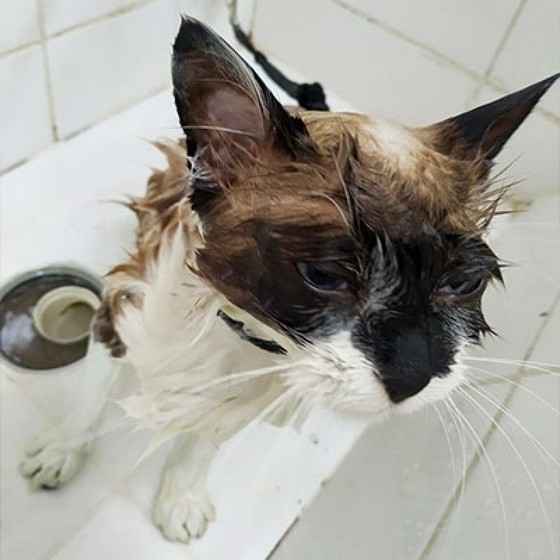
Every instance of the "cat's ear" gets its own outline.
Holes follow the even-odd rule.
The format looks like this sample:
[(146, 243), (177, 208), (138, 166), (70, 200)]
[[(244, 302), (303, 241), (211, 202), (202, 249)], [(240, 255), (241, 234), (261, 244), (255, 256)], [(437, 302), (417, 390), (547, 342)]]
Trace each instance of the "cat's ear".
[(510, 137), (525, 119), (543, 95), (560, 76), (558, 73), (533, 85), (467, 112), (422, 129), (422, 133), (427, 133), (438, 150), (458, 159), (471, 160), (484, 160), (491, 161), (501, 150)]
[(175, 102), (181, 125), (186, 135), (189, 154), (197, 157), (209, 172), (221, 179), (228, 179), (228, 175), (235, 172), (236, 165), (246, 163), (247, 158), (273, 154), (279, 154), (296, 159), (308, 157), (315, 149), (302, 120), (288, 114), (260, 79), (238, 54), (220, 37), (206, 25), (192, 18), (183, 17), (180, 29), (174, 44), (172, 72)]

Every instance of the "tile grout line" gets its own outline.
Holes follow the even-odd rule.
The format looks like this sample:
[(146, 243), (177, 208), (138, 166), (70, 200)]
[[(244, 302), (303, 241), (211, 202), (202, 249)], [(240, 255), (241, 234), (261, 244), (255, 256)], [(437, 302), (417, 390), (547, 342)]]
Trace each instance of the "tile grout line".
[(59, 141), (58, 127), (57, 125), (54, 98), (52, 78), (50, 64), (47, 49), (47, 37), (45, 27), (45, 20), (42, 0), (36, 0), (37, 16), (37, 21), (39, 32), (43, 66), (45, 74), (45, 82), (49, 115), (52, 140), (51, 144)]
[(481, 78), (481, 75), (453, 59), (427, 44), (410, 36), (394, 27), (360, 10), (349, 4), (344, 0), (329, 0), (331, 3), (336, 5), (348, 12), (362, 19), (372, 26), (375, 26), (400, 39), (424, 51), (432, 56), (435, 60), (448, 66), (477, 81)]
[[(467, 101), (467, 108), (471, 106), (484, 85), (488, 85), (497, 89), (506, 94), (511, 92), (495, 81), (489, 75), (493, 68), (521, 14), (522, 11), (528, 0), (521, 0), (488, 66), (483, 75), (472, 70), (434, 48), (412, 37), (392, 26), (348, 4), (343, 0), (328, 0), (332, 3), (354, 15), (398, 38), (424, 51), (434, 58), (436, 62), (440, 62), (469, 77), (477, 83)], [(537, 107), (534, 111), (555, 124), (560, 125), (560, 115)]]
[(0, 169), (0, 177), (9, 173), (29, 163), (43, 151), (55, 145), (60, 145), (65, 142), (73, 139), (110, 119), (119, 115), (133, 108), (137, 105), (151, 98), (161, 94), (168, 90), (171, 92), (170, 86), (166, 85), (162, 86), (160, 85), (140, 97), (132, 99), (124, 105), (114, 110), (110, 113), (99, 118), (82, 128), (62, 137), (25, 158), (12, 164), (8, 167), (4, 169)]
[(156, 2), (158, 0), (135, 0), (125, 6), (113, 10), (69, 26), (57, 31), (47, 34), (47, 39), (58, 38), (72, 32), (101, 22), (106, 20), (110, 20), (121, 15), (134, 11)]
[[(518, 390), (518, 385), (514, 384), (507, 392), (502, 402), (501, 407), (492, 418), (491, 424), (480, 441), (483, 445), (477, 445), (473, 458), (466, 469), (462, 478), (458, 483), (423, 549), (418, 556), (416, 560), (430, 560), (430, 555), (435, 545), (443, 534), (443, 529), (451, 518), (461, 497), (462, 489), (466, 487), (470, 479), (481, 461), (482, 453), (492, 439), (500, 422)], [(553, 312), (558, 306), (560, 310), (560, 291), (554, 298), (550, 308), (550, 312), (543, 320), (537, 329), (521, 360), (526, 362), (531, 356), (542, 333), (550, 321)], [(520, 365), (510, 379), (518, 384), (525, 378), (523, 365)]]
[(38, 11), (41, 11), (41, 18), (43, 22), (39, 21), (39, 16), (38, 19), (41, 33), (39, 39), (33, 40), (8, 49), (4, 51), (0, 52), (0, 60), (14, 54), (33, 46), (37, 46), (43, 44), (43, 40), (47, 41), (53, 38), (58, 38), (74, 31), (103, 21), (112, 19), (121, 15), (135, 10), (155, 2), (158, 0), (135, 0), (126, 6), (124, 6), (69, 26), (50, 34), (46, 32), (46, 26), (41, 27), (41, 23), (44, 23), (44, 11), (42, 8), (42, 0), (36, 0)]
[(502, 53), (526, 5), (527, 0), (520, 0), (520, 1), (503, 34), (497, 46), (495, 51), (477, 85), (473, 91), (468, 101), (470, 105), (474, 104), (483, 87), (490, 83), (490, 75), (494, 69), (498, 59)]
[(3, 59), (18, 53), (32, 47), (41, 45), (41, 39), (34, 39), (36, 40), (29, 41), (1, 52), (0, 55), (0, 61), (4, 60)]

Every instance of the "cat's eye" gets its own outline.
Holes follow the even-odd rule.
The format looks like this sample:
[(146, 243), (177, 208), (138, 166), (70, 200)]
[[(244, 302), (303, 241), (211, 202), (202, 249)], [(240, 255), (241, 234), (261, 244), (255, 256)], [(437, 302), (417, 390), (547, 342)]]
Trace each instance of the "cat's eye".
[(313, 289), (322, 292), (335, 292), (344, 290), (348, 288), (348, 281), (338, 273), (336, 263), (329, 261), (324, 262), (301, 262), (297, 263), (297, 268), (307, 285)]
[(475, 295), (480, 293), (484, 287), (485, 283), (486, 283), (484, 279), (478, 276), (476, 276), (469, 278), (463, 278), (455, 280), (451, 280), (438, 288), (437, 293), (438, 296), (448, 298), (461, 298)]

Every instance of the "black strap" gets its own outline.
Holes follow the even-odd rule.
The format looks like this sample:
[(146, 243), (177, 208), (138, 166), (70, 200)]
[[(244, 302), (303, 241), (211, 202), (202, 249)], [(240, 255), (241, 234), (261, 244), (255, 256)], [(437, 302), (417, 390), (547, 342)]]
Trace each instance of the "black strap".
[(326, 102), (326, 97), (322, 86), (318, 83), (305, 83), (299, 84), (290, 80), (268, 60), (266, 56), (255, 48), (247, 34), (242, 30), (238, 24), (232, 21), (232, 25), (237, 41), (253, 54), (256, 62), (260, 65), (270, 78), (274, 82), (291, 97), (297, 100), (298, 104), (304, 109), (320, 111), (328, 111), (330, 110)]

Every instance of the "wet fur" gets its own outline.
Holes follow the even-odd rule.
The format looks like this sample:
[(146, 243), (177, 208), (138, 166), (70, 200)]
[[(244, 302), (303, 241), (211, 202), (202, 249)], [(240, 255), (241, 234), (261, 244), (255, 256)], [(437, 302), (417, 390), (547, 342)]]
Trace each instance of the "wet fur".
[[(217, 35), (195, 20), (185, 20), (176, 41), (173, 70), (177, 111), (188, 141), (156, 144), (168, 160), (168, 168), (151, 174), (146, 195), (129, 203), (138, 220), (135, 252), (108, 273), (105, 297), (94, 328), (91, 356), (104, 347), (116, 362), (132, 363), (140, 382), (139, 392), (121, 401), (126, 413), (156, 433), (155, 445), (174, 435), (191, 434), (170, 459), (154, 508), (154, 520), (168, 538), (183, 541), (201, 535), (214, 514), (205, 486), (206, 469), (218, 445), (256, 418), (288, 423), (295, 408), (303, 409), (316, 402), (368, 419), (399, 411), (409, 412), (445, 397), (464, 380), (463, 351), (489, 331), (479, 304), (486, 283), (500, 278), (499, 261), (482, 239), (502, 193), (489, 179), (492, 159), (554, 79), (488, 110), (470, 112), (429, 127), (412, 129), (363, 115), (284, 110), (257, 77)], [(87, 422), (66, 422), (64, 428), (34, 443), (21, 469), (38, 486), (58, 487), (75, 473), (87, 451), (83, 432), (91, 433), (100, 413), (94, 407)], [(300, 271), (308, 263), (317, 263), (344, 288), (323, 290), (312, 287)], [(452, 287), (473, 276), (481, 280), (467, 295), (453, 293)], [(283, 352), (270, 352), (250, 342), (251, 338), (276, 343)], [(60, 466), (75, 448), (80, 450), (71, 470), (64, 471)], [(109, 381), (96, 389), (99, 401), (108, 396)], [(235, 331), (223, 316), (242, 326)]]

